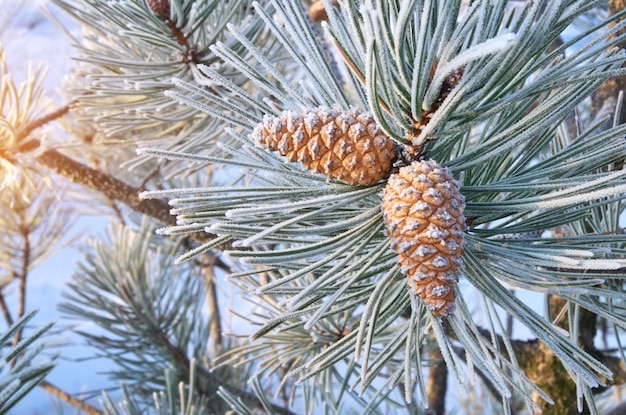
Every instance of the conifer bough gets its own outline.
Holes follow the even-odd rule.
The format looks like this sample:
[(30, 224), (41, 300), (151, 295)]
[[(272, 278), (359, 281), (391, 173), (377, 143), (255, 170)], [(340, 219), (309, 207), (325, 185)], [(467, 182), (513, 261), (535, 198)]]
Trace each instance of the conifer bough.
[(323, 174), (332, 179), (337, 179), (351, 185), (369, 185), (387, 177), (396, 158), (395, 143), (381, 131), (370, 114), (352, 110), (344, 111), (320, 107), (301, 114), (290, 111), (285, 111), (277, 117), (267, 116), (252, 132), (251, 137), (257, 145), (272, 151), (277, 151), (291, 162), (300, 162), (305, 168)]
[(437, 316), (446, 316), (453, 312), (455, 307), (455, 293), (454, 284), (457, 279), (457, 270), (459, 266), (465, 227), (464, 206), (464, 198), (460, 192), (459, 185), (454, 179), (449, 171), (434, 160), (422, 160), (403, 167), (396, 173), (391, 175), (383, 192), (383, 211), (386, 228), (391, 241), (391, 249), (397, 253), (402, 272), (407, 275), (411, 292), (422, 299), (427, 309)]

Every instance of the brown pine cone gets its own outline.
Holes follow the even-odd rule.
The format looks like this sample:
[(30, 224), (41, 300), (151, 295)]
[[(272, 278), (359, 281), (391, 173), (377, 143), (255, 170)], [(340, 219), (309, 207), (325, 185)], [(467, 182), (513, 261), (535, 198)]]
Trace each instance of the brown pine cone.
[(170, 0), (147, 0), (147, 4), (154, 14), (163, 18), (169, 18), (170, 14)]
[(314, 2), (313, 2), (309, 8), (308, 14), (310, 19), (315, 22), (323, 21), (328, 19), (328, 16), (324, 6), (323, 1), (319, 0)]
[(401, 168), (398, 173), (391, 175), (383, 194), (383, 210), (386, 227), (391, 240), (391, 248), (397, 253), (402, 272), (406, 274), (411, 291), (423, 300), (427, 308), (436, 316), (446, 316), (454, 311), (455, 292), (454, 283), (458, 280), (457, 272), (460, 262), (465, 225), (464, 208), (464, 198), (460, 191), (458, 182), (454, 180), (450, 172), (433, 160), (422, 160)]
[[(311, 20), (315, 22), (319, 22), (323, 21), (328, 20), (328, 16), (324, 4), (322, 0), (315, 0), (310, 6), (308, 11), (308, 15)], [(333, 0), (332, 3), (334, 7), (339, 7), (337, 0)]]
[(370, 114), (353, 111), (343, 111), (321, 107), (301, 114), (286, 110), (278, 117), (267, 116), (252, 132), (251, 137), (258, 146), (277, 152), (292, 162), (300, 162), (305, 168), (323, 174), (332, 179), (337, 179), (352, 185), (367, 185), (372, 184), (388, 176), (396, 156), (394, 142), (381, 131)]

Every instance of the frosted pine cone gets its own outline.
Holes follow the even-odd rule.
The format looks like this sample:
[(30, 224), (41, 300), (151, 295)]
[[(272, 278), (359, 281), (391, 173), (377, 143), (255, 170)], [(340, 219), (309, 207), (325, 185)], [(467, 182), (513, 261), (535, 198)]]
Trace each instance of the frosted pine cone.
[(256, 127), (251, 136), (258, 145), (285, 156), (292, 162), (300, 162), (305, 168), (323, 174), (332, 179), (338, 179), (350, 185), (365, 185), (372, 184), (388, 176), (396, 156), (394, 142), (381, 131), (369, 114), (352, 111), (333, 110), (323, 107), (300, 114), (290, 111), (285, 111), (278, 117), (266, 116), (261, 124)]
[(446, 316), (454, 311), (455, 292), (454, 287), (460, 262), (465, 225), (464, 208), (464, 197), (460, 194), (459, 185), (448, 170), (433, 160), (415, 161), (409, 165), (401, 168), (397, 174), (391, 175), (383, 195), (383, 210), (386, 227), (391, 240), (391, 248), (397, 253), (402, 272), (406, 274), (411, 291), (423, 300), (428, 310), (437, 316)]
[(319, 0), (311, 4), (308, 12), (309, 18), (313, 21), (318, 22), (323, 21), (328, 19), (328, 15), (325, 9), (323, 1)]
[(165, 18), (169, 18), (170, 12), (170, 0), (148, 0), (147, 2), (150, 9), (158, 16)]

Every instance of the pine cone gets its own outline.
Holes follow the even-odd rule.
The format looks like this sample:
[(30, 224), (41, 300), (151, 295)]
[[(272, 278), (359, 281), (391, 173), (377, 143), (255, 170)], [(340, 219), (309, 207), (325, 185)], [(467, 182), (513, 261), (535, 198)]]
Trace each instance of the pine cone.
[[(317, 22), (328, 20), (328, 15), (322, 0), (315, 0), (310, 6), (308, 12), (309, 17), (312, 21)], [(335, 7), (339, 7), (337, 0), (333, 0), (331, 4)]]
[(372, 184), (388, 176), (396, 156), (394, 142), (379, 129), (370, 114), (353, 111), (340, 111), (321, 107), (303, 114), (298, 114), (291, 111), (285, 111), (278, 117), (266, 116), (261, 124), (252, 132), (251, 137), (258, 145), (287, 157), (290, 162), (300, 162), (305, 168), (323, 174), (332, 179), (338, 179), (350, 185), (365, 185)]
[(391, 240), (391, 248), (397, 253), (402, 272), (406, 274), (411, 291), (423, 300), (428, 310), (437, 316), (446, 316), (454, 311), (455, 292), (454, 287), (460, 262), (465, 225), (464, 208), (464, 198), (459, 191), (459, 185), (448, 170), (433, 160), (422, 160), (401, 168), (398, 173), (391, 175), (383, 194), (383, 210), (386, 227)]
[(308, 13), (309, 17), (312, 21), (317, 22), (323, 21), (328, 19), (327, 13), (325, 9), (323, 1), (319, 0), (310, 5)]
[(170, 14), (170, 0), (147, 0), (147, 4), (154, 14), (163, 18), (169, 18)]

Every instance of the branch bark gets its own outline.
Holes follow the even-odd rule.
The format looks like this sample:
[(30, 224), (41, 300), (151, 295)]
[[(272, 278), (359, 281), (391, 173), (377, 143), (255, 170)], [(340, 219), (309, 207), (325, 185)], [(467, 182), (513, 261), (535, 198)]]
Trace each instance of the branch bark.
[(13, 325), (14, 323), (11, 313), (6, 303), (5, 297), (3, 291), (2, 293), (2, 288), (0, 288), (0, 308), (9, 327)]
[[(576, 386), (558, 358), (553, 354), (551, 350), (537, 339), (527, 341), (511, 340), (510, 342), (520, 366), (528, 378), (551, 397), (555, 402), (554, 406), (539, 398), (535, 399), (542, 411), (542, 415), (580, 415), (576, 406)], [(595, 331), (589, 328), (595, 327), (597, 316), (586, 310), (580, 310), (581, 314), (579, 331), (581, 335), (578, 340), (584, 350), (606, 366), (612, 373), (612, 379), (601, 379), (607, 387), (594, 389), (594, 393), (601, 393), (609, 387), (626, 384), (626, 363), (619, 357), (612, 356), (610, 351), (606, 352), (593, 347), (593, 339)], [(500, 395), (490, 382), (478, 369), (477, 372), (494, 398), (499, 399)], [(560, 297), (554, 297), (551, 301), (551, 307), (554, 316), (564, 303)], [(508, 358), (505, 351), (507, 349), (501, 337), (498, 337), (499, 349), (503, 351), (504, 357)], [(491, 333), (487, 330), (478, 328), (480, 332), (486, 339), (491, 339)], [(452, 338), (456, 337), (450, 326), (446, 325), (446, 334)], [(465, 350), (455, 347), (455, 351), (460, 357), (465, 358)], [(563, 328), (569, 323), (564, 319), (558, 322)]]
[[(19, 275), (19, 282), (18, 309), (17, 314), (18, 318), (22, 317), (25, 313), (26, 291), (28, 272), (30, 265), (31, 250), (29, 232), (25, 224), (21, 224), (21, 235), (23, 240), (22, 255), (22, 268)], [(13, 346), (15, 346), (21, 341), (23, 329), (19, 329), (15, 334), (13, 340)]]
[(176, 225), (175, 219), (169, 212), (169, 205), (160, 199), (142, 200), (138, 196), (142, 190), (129, 185), (114, 177), (79, 162), (52, 149), (47, 149), (36, 160), (58, 174), (76, 183), (98, 191), (112, 200), (122, 202), (135, 211), (151, 217), (166, 225)]
[[(167, 202), (159, 199), (153, 199), (143, 200), (139, 198), (139, 194), (146, 189), (134, 187), (108, 174), (73, 159), (53, 149), (45, 149), (35, 160), (46, 167), (74, 183), (83, 185), (102, 194), (111, 201), (121, 202), (136, 212), (144, 214), (168, 226), (176, 226), (176, 218), (170, 214), (170, 208)], [(20, 135), (21, 144), (15, 149), (19, 152), (31, 151), (40, 147), (42, 143), (35, 138), (29, 138), (30, 134), (38, 128), (67, 114), (74, 103), (70, 103), (47, 115), (40, 118), (24, 128)], [(217, 236), (207, 233), (195, 233), (189, 237), (196, 242), (202, 244), (212, 240)], [(225, 249), (228, 245), (215, 247), (215, 249)]]
[(427, 354), (430, 361), (430, 368), (426, 388), (426, 392), (429, 405), (429, 408), (426, 412), (427, 415), (445, 415), (445, 401), (447, 389), (447, 378), (448, 372), (447, 367), (438, 348), (434, 348)]
[(217, 295), (217, 285), (215, 279), (215, 274), (214, 269), (216, 257), (204, 253), (199, 264), (202, 272), (205, 290), (208, 312), (210, 316), (210, 338), (211, 338), (216, 352), (221, 351), (223, 346), (221, 319), (221, 315)]
[(82, 411), (88, 415), (104, 415), (104, 413), (92, 406), (88, 404), (81, 400), (77, 399), (73, 396), (60, 389), (51, 383), (44, 380), (39, 383), (39, 386), (52, 396)]

